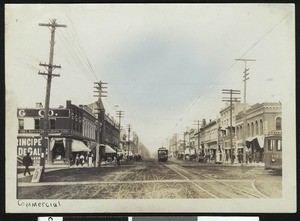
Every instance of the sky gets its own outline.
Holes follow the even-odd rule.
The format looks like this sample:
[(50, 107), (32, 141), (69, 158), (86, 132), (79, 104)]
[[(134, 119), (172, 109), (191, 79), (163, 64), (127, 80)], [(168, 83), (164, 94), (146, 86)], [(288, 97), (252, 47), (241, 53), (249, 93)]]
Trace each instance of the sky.
[(75, 105), (88, 104), (96, 101), (93, 91), (94, 81), (108, 82), (108, 98), (103, 98), (107, 113), (114, 117), (117, 110), (124, 110), (123, 129), (128, 123), (151, 152), (166, 144), (174, 133), (181, 134), (188, 128), (195, 127), (195, 121), (205, 119), (215, 119), (225, 104), (222, 100), (222, 89), (231, 89), (240, 90), (243, 99), (243, 78), (244, 62), (234, 60), (240, 58), (256, 59), (247, 63), (250, 78), (247, 82), (247, 103), (252, 104), (263, 102), (282, 102), (284, 110), (295, 100), (295, 13), (293, 4), (108, 4), (68, 4), (50, 5), (42, 4), (10, 5), (5, 6), (5, 61), (6, 113), (10, 123), (11, 133), (17, 135), (17, 127), (16, 108), (21, 107), (34, 107), (36, 102), (45, 102), (46, 81), (43, 76), (38, 75), (38, 71), (46, 71), (38, 63), (49, 61), (50, 39), (50, 30), (37, 24), (42, 23), (49, 23), (49, 19), (57, 19), (57, 24), (66, 24), (67, 28), (57, 28), (55, 37), (54, 64), (61, 65), (62, 69), (56, 69), (53, 73), (59, 73), (61, 77), (54, 77), (52, 81), (50, 108), (65, 104), (70, 99)]

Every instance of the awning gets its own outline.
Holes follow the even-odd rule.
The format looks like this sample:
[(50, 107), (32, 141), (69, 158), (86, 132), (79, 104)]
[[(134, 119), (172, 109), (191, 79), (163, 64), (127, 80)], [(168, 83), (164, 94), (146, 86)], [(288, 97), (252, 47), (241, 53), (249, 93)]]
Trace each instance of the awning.
[(208, 149), (217, 149), (217, 145), (210, 145)]
[(116, 151), (108, 145), (105, 145), (105, 153), (116, 153)]
[(92, 151), (81, 141), (77, 140), (72, 140), (72, 152), (88, 152)]
[(249, 137), (245, 139), (247, 140), (245, 141), (252, 142), (256, 139), (261, 149), (262, 148), (264, 147), (264, 135), (260, 135), (260, 136)]

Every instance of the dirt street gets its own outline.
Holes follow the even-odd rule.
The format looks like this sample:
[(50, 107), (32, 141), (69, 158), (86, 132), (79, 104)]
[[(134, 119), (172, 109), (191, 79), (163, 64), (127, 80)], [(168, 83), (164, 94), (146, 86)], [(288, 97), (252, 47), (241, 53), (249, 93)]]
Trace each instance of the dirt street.
[(211, 163), (202, 164), (178, 160), (171, 160), (165, 163), (160, 163), (153, 159), (150, 159), (139, 162), (129, 163), (119, 166), (113, 165), (97, 168), (80, 167), (76, 168), (70, 168), (46, 172), (43, 181), (39, 183), (30, 183), (31, 177), (18, 178), (18, 190), (17, 195), (19, 199), (161, 199), (226, 198), (280, 198), (282, 190), (281, 183), (282, 176), (270, 173), (260, 166), (222, 165), (218, 165)]

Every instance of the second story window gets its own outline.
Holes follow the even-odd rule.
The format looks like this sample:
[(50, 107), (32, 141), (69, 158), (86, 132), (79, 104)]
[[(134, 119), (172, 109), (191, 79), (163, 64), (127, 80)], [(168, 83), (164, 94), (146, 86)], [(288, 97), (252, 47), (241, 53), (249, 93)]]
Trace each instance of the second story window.
[(19, 122), (19, 129), (24, 129), (24, 119), (20, 119), (18, 120)]
[(277, 117), (279, 118), (276, 118), (276, 130), (281, 130), (282, 129), (281, 126), (281, 117)]
[(49, 129), (55, 129), (56, 123), (55, 125), (56, 121), (55, 119), (50, 119), (50, 125)]
[(41, 129), (40, 126), (40, 119), (34, 119), (34, 129)]

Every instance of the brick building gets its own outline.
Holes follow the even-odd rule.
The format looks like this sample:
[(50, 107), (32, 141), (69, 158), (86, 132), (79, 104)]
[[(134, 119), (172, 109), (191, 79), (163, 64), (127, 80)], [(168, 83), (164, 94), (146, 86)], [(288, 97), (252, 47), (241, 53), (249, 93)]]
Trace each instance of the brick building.
[[(78, 153), (84, 153), (85, 156), (97, 145), (97, 141), (101, 131), (98, 127), (98, 120), (92, 109), (87, 105), (81, 105), (77, 106), (71, 103), (71, 101), (66, 101), (66, 107), (61, 106), (58, 108), (49, 108), (49, 129), (48, 133), (49, 149), (46, 153), (46, 164), (68, 164), (71, 157)], [(44, 110), (41, 104), (39, 102), (35, 108), (18, 108), (17, 113), (19, 124), (18, 135), (17, 152), (19, 157), (25, 156), (27, 152), (30, 152), (35, 164), (40, 163), (41, 147), (41, 137), (43, 130), (43, 122)], [(105, 119), (104, 136), (104, 144), (117, 148), (119, 144), (120, 133), (117, 125), (106, 114)]]

